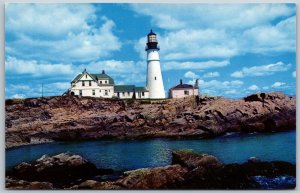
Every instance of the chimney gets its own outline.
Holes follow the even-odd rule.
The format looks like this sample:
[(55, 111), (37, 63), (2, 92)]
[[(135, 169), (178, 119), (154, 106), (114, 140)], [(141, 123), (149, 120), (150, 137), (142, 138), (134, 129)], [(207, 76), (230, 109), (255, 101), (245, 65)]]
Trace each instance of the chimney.
[(106, 71), (102, 70), (102, 74), (105, 74), (105, 72)]
[(180, 79), (180, 85), (182, 85), (182, 79)]
[(195, 83), (194, 88), (198, 88), (198, 79), (196, 79)]

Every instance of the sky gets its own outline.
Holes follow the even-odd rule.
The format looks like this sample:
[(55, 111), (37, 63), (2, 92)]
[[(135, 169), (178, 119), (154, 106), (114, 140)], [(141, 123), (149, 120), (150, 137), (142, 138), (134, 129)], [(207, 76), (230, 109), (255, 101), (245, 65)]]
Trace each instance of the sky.
[(195, 79), (199, 79), (200, 94), (230, 98), (241, 98), (253, 93), (260, 92), (280, 91), (290, 95), (296, 95), (296, 4), (128, 4), (107, 3), (103, 4), (7, 4), (5, 8), (5, 98), (25, 98), (42, 96), (42, 86), (44, 96), (62, 95), (70, 86), (70, 82), (85, 69), (91, 73), (99, 73), (103, 70), (114, 79), (116, 84), (134, 84), (138, 86), (145, 86), (147, 65), (145, 48), (147, 35), (151, 28), (157, 34), (163, 79), (166, 93), (168, 89), (179, 84), (180, 78), (185, 83), (194, 84)]

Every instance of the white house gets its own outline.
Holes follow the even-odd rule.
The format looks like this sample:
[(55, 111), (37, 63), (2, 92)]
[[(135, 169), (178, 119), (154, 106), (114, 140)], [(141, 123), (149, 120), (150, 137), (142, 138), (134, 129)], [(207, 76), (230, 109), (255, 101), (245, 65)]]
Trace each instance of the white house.
[(68, 92), (72, 95), (86, 96), (102, 98), (111, 98), (116, 97), (122, 99), (128, 99), (132, 98), (141, 99), (149, 98), (149, 91), (144, 87), (137, 87), (133, 85), (115, 85), (113, 79), (105, 73), (104, 69), (101, 74), (90, 74), (85, 69), (82, 73), (77, 75), (71, 83), (71, 87)]
[(194, 86), (189, 84), (184, 84), (183, 85), (182, 80), (180, 80), (180, 84), (177, 85), (173, 87), (169, 90), (169, 98), (181, 98), (189, 96), (195, 96), (199, 95), (198, 80), (195, 81), (195, 85)]

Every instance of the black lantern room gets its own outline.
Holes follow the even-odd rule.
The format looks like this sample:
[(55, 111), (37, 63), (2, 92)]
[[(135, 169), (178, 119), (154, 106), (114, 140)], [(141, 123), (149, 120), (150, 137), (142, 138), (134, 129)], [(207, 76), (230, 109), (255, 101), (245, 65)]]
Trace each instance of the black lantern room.
[(147, 45), (145, 50), (147, 51), (147, 50), (151, 49), (155, 49), (159, 50), (159, 47), (157, 46), (158, 42), (157, 43), (156, 35), (152, 30), (152, 28), (150, 32), (147, 36)]

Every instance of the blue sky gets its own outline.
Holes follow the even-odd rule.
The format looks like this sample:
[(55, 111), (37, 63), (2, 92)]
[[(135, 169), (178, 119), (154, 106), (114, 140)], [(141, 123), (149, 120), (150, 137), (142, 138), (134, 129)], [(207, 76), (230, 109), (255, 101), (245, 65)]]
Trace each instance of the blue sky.
[(5, 63), (6, 75), (5, 98), (16, 98), (41, 97), (42, 83), (44, 87), (44, 95), (60, 95), (70, 87), (70, 81), (85, 68), (92, 73), (99, 73), (104, 69), (109, 75), (115, 79), (116, 84), (134, 84), (138, 86), (145, 86), (146, 78), (146, 54), (145, 50), (146, 36), (152, 28), (158, 35), (162, 72), (166, 92), (169, 88), (178, 84), (181, 78), (186, 83), (192, 83), (194, 79), (198, 78), (201, 93), (217, 96), (224, 96), (228, 98), (240, 98), (249, 94), (257, 92), (280, 91), (290, 95), (295, 95), (296, 91), (296, 8), (295, 4), (170, 4), (7, 4), (5, 10)]

